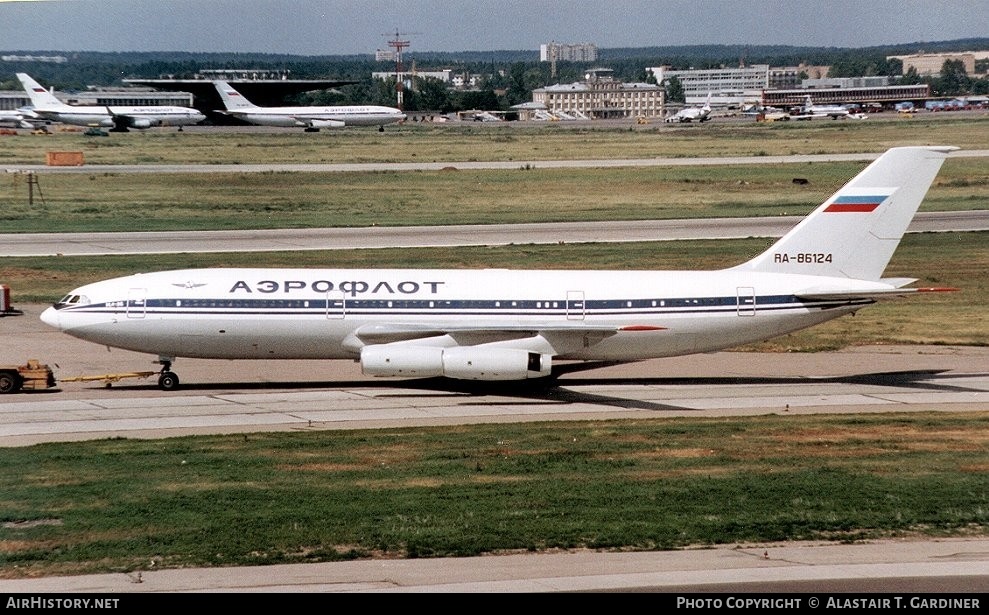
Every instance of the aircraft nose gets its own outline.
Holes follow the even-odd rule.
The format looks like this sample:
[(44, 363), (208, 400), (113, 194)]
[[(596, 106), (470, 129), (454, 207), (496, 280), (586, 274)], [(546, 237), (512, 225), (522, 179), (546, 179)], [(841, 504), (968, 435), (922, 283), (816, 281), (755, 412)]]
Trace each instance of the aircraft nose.
[(49, 307), (40, 314), (40, 319), (46, 324), (56, 328), (61, 329), (60, 322), (59, 313), (60, 312), (53, 307)]

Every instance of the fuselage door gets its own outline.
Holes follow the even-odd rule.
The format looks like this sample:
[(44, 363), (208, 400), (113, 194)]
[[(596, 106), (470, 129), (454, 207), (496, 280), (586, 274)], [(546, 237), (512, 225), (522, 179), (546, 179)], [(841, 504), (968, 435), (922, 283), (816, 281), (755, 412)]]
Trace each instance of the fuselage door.
[(327, 319), (342, 319), (345, 317), (346, 305), (345, 294), (341, 291), (334, 290), (326, 293), (326, 315)]
[(127, 318), (140, 319), (144, 318), (146, 313), (146, 289), (142, 288), (131, 288), (128, 292), (128, 297), (126, 309)]
[(740, 316), (754, 316), (756, 312), (756, 299), (755, 292), (753, 287), (737, 287), (737, 314)]
[(583, 320), (585, 316), (585, 300), (583, 291), (567, 291), (566, 311), (568, 320)]

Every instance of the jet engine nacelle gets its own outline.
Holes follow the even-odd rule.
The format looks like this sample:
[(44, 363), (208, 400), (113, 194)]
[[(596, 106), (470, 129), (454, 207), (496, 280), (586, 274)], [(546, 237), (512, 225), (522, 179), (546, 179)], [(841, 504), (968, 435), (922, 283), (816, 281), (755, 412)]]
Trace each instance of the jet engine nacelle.
[(156, 125), (156, 122), (150, 119), (142, 118), (131, 118), (128, 122), (129, 126), (136, 129), (146, 129)]
[(486, 349), (471, 347), (456, 347), (444, 350), (443, 359), (444, 375), (453, 378), (471, 380), (522, 380), (549, 376), (551, 372), (551, 355), (517, 349), (497, 348)]
[(520, 349), (471, 347), (455, 347), (449, 348), (381, 345), (364, 347), (361, 352), (362, 371), (365, 375), (387, 377), (432, 377), (443, 376), (456, 379), (471, 380), (519, 380), (544, 377), (551, 375), (552, 356)]
[(312, 120), (310, 125), (314, 128), (340, 128), (345, 126), (345, 122), (337, 120)]
[(360, 359), (364, 375), (387, 377), (434, 377), (443, 375), (443, 348), (437, 347), (392, 347), (385, 346), (367, 346), (361, 349)]

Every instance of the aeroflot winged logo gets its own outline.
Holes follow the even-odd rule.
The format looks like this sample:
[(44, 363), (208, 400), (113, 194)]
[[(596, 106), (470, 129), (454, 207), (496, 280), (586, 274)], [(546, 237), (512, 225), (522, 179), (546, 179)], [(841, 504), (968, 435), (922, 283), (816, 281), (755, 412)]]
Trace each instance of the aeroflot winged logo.
[(883, 195), (840, 196), (825, 209), (825, 212), (834, 213), (868, 213), (872, 212), (880, 206), (882, 202), (889, 198), (889, 194)]

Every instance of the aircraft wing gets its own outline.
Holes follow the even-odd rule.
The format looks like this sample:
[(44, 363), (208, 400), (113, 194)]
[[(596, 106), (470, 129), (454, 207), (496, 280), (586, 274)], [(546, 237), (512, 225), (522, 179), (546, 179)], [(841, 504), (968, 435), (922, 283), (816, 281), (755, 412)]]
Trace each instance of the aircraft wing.
[(576, 321), (541, 325), (491, 324), (472, 326), (443, 326), (431, 327), (400, 323), (366, 325), (353, 332), (343, 345), (356, 353), (366, 346), (383, 346), (406, 343), (417, 346), (454, 347), (468, 348), (489, 344), (496, 344), (502, 348), (515, 348), (525, 350), (535, 350), (550, 355), (566, 354), (592, 347), (600, 342), (621, 332), (648, 332), (663, 331), (666, 327), (650, 326), (590, 326)]
[(430, 327), (411, 324), (377, 324), (363, 326), (353, 333), (355, 337), (365, 344), (384, 344), (449, 336), (460, 345), (469, 345), (525, 339), (540, 336), (546, 339), (552, 338), (556, 344), (567, 345), (571, 341), (584, 345), (585, 338), (590, 344), (616, 334), (624, 328), (613, 326), (590, 326), (574, 322), (574, 324), (558, 323), (543, 325), (490, 324), (481, 326), (448, 326)]
[(302, 124), (316, 128), (339, 128), (345, 126), (345, 122), (338, 120), (326, 118), (316, 115), (294, 114), (292, 117)]
[(431, 327), (402, 324), (376, 324), (360, 327), (342, 343), (344, 347), (359, 353), (364, 374), (380, 376), (413, 376), (422, 377), (442, 375), (476, 379), (480, 376), (489, 380), (523, 379), (561, 373), (567, 369), (553, 364), (552, 358), (589, 348), (622, 331), (635, 330), (656, 331), (664, 328), (653, 326), (590, 326), (577, 321), (561, 323), (522, 325), (509, 323), (474, 326), (443, 326)]
[(233, 117), (240, 119), (244, 119), (244, 117), (251, 114), (251, 112), (247, 110), (234, 110), (218, 109), (214, 109), (213, 112), (216, 113)]
[(113, 121), (115, 130), (124, 130), (128, 128), (146, 129), (156, 125), (156, 121), (140, 115), (134, 115), (122, 113), (115, 113), (110, 111), (111, 116)]

